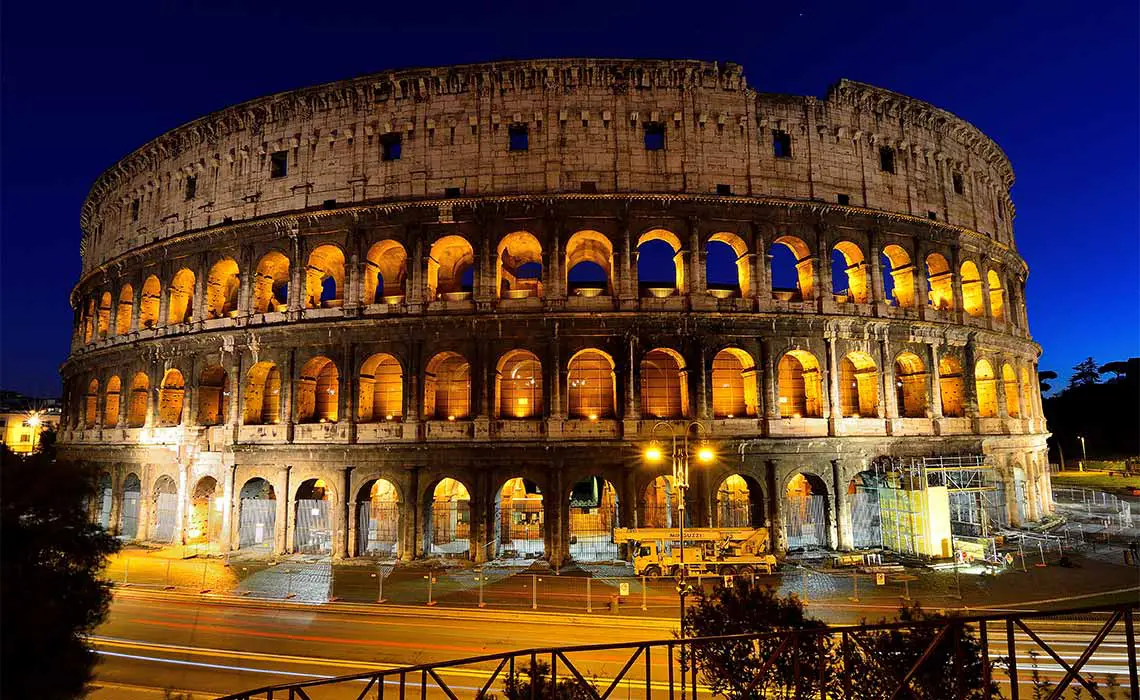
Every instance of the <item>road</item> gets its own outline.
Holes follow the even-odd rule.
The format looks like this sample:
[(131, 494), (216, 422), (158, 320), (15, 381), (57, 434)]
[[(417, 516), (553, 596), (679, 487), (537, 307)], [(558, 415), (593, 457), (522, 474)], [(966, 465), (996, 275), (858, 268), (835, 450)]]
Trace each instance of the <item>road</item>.
[[(157, 698), (167, 691), (192, 694), (193, 698), (213, 697), (250, 688), (528, 648), (671, 638), (670, 621), (601, 615), (591, 618), (523, 612), (394, 607), (381, 609), (352, 605), (315, 605), (246, 600), (237, 601), (159, 592), (119, 590), (108, 620), (91, 640), (101, 657), (94, 698)], [(1072, 665), (1099, 629), (1098, 618), (1043, 620), (1029, 626)], [(1031, 697), (1034, 681), (1059, 680), (1064, 670), (1020, 630), (1016, 638), (1022, 697)], [(1086, 667), (1103, 689), (1111, 676), (1117, 684), (1128, 685), (1128, 669), (1123, 625), (1118, 625)], [(571, 658), (585, 673), (605, 682), (623, 667), (629, 653), (606, 651)], [(473, 697), (494, 668), (485, 664), (442, 675), (460, 697)], [(651, 657), (651, 673), (657, 682), (655, 696), (666, 697), (667, 666), (662, 652)], [(310, 694), (314, 698), (358, 697), (362, 684), (348, 684)], [(1003, 629), (990, 625), (991, 657), (995, 662), (1007, 654)], [(638, 662), (633, 679), (643, 678), (643, 664)], [(635, 682), (629, 691), (643, 692)], [(435, 690), (428, 697), (445, 697)], [(399, 688), (389, 688), (395, 698)]]

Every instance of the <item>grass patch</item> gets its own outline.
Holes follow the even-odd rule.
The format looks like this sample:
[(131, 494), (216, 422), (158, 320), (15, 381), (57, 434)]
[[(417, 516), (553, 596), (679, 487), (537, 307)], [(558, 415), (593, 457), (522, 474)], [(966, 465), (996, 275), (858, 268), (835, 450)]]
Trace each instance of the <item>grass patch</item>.
[(1140, 488), (1140, 476), (1111, 476), (1105, 471), (1070, 471), (1054, 472), (1051, 476), (1051, 480), (1054, 485), (1063, 486), (1081, 487), (1099, 490), (1110, 491), (1128, 488)]

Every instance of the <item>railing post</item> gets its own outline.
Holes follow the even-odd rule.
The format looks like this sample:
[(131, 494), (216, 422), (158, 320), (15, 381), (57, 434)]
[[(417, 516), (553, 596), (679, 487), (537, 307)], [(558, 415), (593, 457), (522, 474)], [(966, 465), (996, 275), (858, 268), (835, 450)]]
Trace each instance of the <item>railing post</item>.
[(1138, 683), (1137, 652), (1133, 618), (1133, 611), (1131, 607), (1127, 607), (1124, 612), (1126, 647), (1128, 655), (1129, 674), (1131, 698), (1140, 698), (1140, 681)]
[(983, 697), (987, 700), (992, 697), (990, 688), (991, 680), (991, 668), (988, 649), (988, 623), (983, 620), (980, 624), (980, 641), (982, 648)]
[(845, 630), (842, 634), (841, 645), (841, 649), (843, 661), (843, 679), (844, 697), (850, 697), (851, 693), (851, 665), (849, 635)]
[(1019, 700), (1019, 691), (1017, 674), (1016, 651), (1016, 645), (1014, 637), (1014, 623), (1012, 617), (1006, 618), (1007, 653), (1008, 652), (1009, 675), (1011, 688), (1011, 700)]

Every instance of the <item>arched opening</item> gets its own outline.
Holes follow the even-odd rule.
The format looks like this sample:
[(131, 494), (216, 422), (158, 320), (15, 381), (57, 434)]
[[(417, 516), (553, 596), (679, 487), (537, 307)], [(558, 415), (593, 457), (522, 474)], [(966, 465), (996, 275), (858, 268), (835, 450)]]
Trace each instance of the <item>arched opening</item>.
[(216, 544), (221, 538), (223, 515), (226, 504), (221, 494), (216, 479), (210, 476), (204, 476), (198, 482), (193, 491), (190, 507), (187, 535), (187, 542), (191, 544), (197, 543)]
[(1008, 417), (1013, 418), (1021, 418), (1019, 387), (1016, 374), (1011, 365), (1005, 363), (1002, 368), (1002, 377), (1005, 396), (1006, 408)]
[(363, 284), (363, 304), (397, 304), (403, 302), (406, 294), (407, 262), (407, 254), (403, 245), (396, 240), (383, 240), (372, 245), (367, 254)]
[(356, 552), (358, 556), (367, 556), (393, 558), (398, 556), (401, 513), (398, 490), (391, 481), (382, 478), (366, 482), (358, 492), (357, 505)]
[(378, 353), (369, 357), (361, 366), (359, 385), (359, 395), (358, 422), (366, 423), (401, 420), (403, 415), (403, 380), (401, 364), (394, 356), (384, 353)]
[(983, 289), (977, 266), (971, 261), (967, 260), (962, 264), (960, 272), (963, 303), (963, 307), (969, 316), (978, 317), (984, 313), (984, 306)]
[(720, 232), (711, 236), (706, 247), (706, 287), (711, 294), (719, 298), (741, 297), (746, 295), (751, 288), (750, 258), (748, 254), (747, 246), (741, 236), (728, 232)]
[(679, 491), (676, 487), (673, 477), (668, 475), (663, 475), (655, 478), (646, 488), (643, 495), (643, 502), (641, 527), (650, 528), (672, 528), (680, 526), (680, 514), (683, 509), (685, 513), (685, 525), (690, 527), (692, 518), (691, 510), (681, 508)]
[(856, 418), (878, 416), (878, 369), (869, 354), (862, 352), (851, 352), (839, 361), (839, 381), (841, 416)]
[(640, 296), (665, 297), (681, 292), (684, 288), (684, 259), (681, 243), (678, 237), (670, 231), (657, 229), (642, 234), (638, 240), (636, 255)]
[(151, 328), (158, 324), (160, 307), (161, 285), (156, 275), (151, 275), (146, 278), (141, 289), (141, 294), (139, 316), (139, 328)]
[(110, 526), (110, 521), (113, 499), (113, 489), (110, 475), (106, 473), (102, 473), (98, 479), (96, 491), (96, 507), (95, 522), (99, 524), (104, 530), (109, 530)]
[(109, 380), (107, 386), (103, 417), (104, 424), (111, 428), (119, 424), (121, 404), (121, 380), (117, 375), (113, 375)]
[(752, 477), (733, 473), (722, 481), (716, 492), (716, 526), (724, 528), (758, 528), (765, 526), (764, 500), (762, 490), (758, 481)]
[(946, 355), (939, 360), (939, 384), (942, 406), (942, 416), (947, 417), (965, 417), (965, 391), (964, 372), (958, 359), (950, 355)]
[(852, 544), (857, 549), (877, 548), (882, 546), (881, 508), (879, 501), (879, 489), (886, 486), (884, 476), (874, 471), (864, 471), (857, 474), (849, 483), (847, 489), (847, 496), (850, 503), (852, 526)]
[(280, 395), (281, 375), (275, 364), (271, 362), (259, 362), (248, 370), (244, 394), (243, 423), (247, 425), (266, 425), (280, 423)]
[[(187, 268), (182, 268), (174, 276), (170, 284), (167, 320), (167, 324), (177, 324), (191, 321), (193, 312), (193, 300), (195, 281), (195, 274)], [(146, 291), (144, 284), (144, 296)]]
[(136, 428), (143, 427), (146, 422), (149, 393), (149, 378), (144, 372), (139, 372), (133, 377), (131, 385), (128, 406), (127, 424), (129, 428)]
[(240, 287), (239, 270), (237, 262), (230, 258), (224, 258), (213, 265), (208, 273), (206, 293), (206, 318), (211, 319), (227, 317), (237, 312), (238, 292)]
[(541, 558), (544, 553), (544, 519), (543, 496), (536, 483), (517, 477), (506, 481), (499, 493), (495, 508), (494, 529), (495, 555), (501, 558)]
[(568, 294), (576, 296), (590, 297), (602, 295), (612, 296), (614, 279), (613, 268), (613, 250), (611, 241), (603, 234), (597, 231), (585, 230), (577, 232), (571, 236), (566, 245), (566, 276)]
[(746, 352), (738, 348), (726, 348), (717, 353), (713, 358), (711, 375), (712, 391), (712, 404), (714, 418), (740, 418), (757, 416), (758, 396), (755, 366), (751, 356)]
[(311, 359), (303, 366), (296, 385), (296, 419), (298, 423), (320, 423), (337, 422), (338, 418), (339, 383), (339, 373), (335, 363), (327, 357), (318, 356)]
[(101, 296), (97, 317), (98, 321), (98, 333), (100, 338), (106, 338), (110, 332), (110, 326), (112, 306), (112, 297), (110, 292), (104, 292)]
[(569, 499), (569, 529), (570, 537), (569, 554), (572, 560), (583, 562), (611, 561), (619, 558), (619, 549), (613, 540), (613, 533), (618, 521), (618, 502), (616, 489), (610, 482), (599, 476), (591, 476), (576, 483), (571, 489)]
[(97, 379), (92, 379), (89, 384), (84, 404), (84, 424), (85, 428), (90, 429), (96, 427), (99, 423), (98, 407), (99, 393), (99, 383)]
[(498, 414), (500, 418), (515, 419), (542, 418), (543, 413), (543, 380), (541, 362), (533, 353), (523, 350), (512, 350), (501, 357), (496, 367), (495, 388), (499, 409)]
[(265, 254), (258, 262), (253, 283), (253, 312), (259, 313), (286, 311), (288, 302), (290, 275), (290, 260), (283, 253), (273, 250)]
[(459, 235), (447, 235), (436, 241), (431, 247), (427, 265), (427, 282), (428, 300), (460, 301), (471, 298), (473, 288), (474, 252), (470, 243)]
[(239, 493), (239, 549), (245, 550), (249, 549), (272, 553), (274, 548), (276, 509), (276, 496), (272, 485), (264, 478), (256, 477), (245, 481)]
[(306, 290), (305, 309), (327, 308), (340, 308), (343, 304), (345, 276), (345, 257), (343, 251), (335, 245), (325, 244), (317, 247), (310, 253), (305, 270)]
[(825, 484), (821, 478), (813, 474), (800, 472), (794, 475), (787, 484), (785, 491), (785, 526), (788, 549), (828, 547), (828, 492)]
[(953, 282), (953, 274), (946, 259), (940, 253), (932, 253), (926, 257), (929, 306), (938, 310), (950, 310), (954, 308)]
[(118, 303), (115, 318), (115, 331), (116, 335), (123, 335), (130, 332), (132, 319), (134, 294), (133, 287), (129, 284), (125, 284), (120, 291)]
[(1014, 506), (1017, 519), (1017, 524), (1021, 525), (1027, 522), (1027, 510), (1028, 498), (1026, 476), (1024, 469), (1018, 465), (1013, 468)]
[(881, 253), (881, 258), (883, 274), (884, 297), (890, 305), (902, 308), (911, 308), (915, 305), (914, 266), (907, 251), (897, 244), (891, 244), (884, 247)]
[(653, 349), (643, 357), (641, 364), (641, 394), (643, 415), (656, 418), (680, 418), (688, 415), (687, 375), (683, 358), (674, 349)]
[(517, 231), (504, 236), (498, 245), (496, 264), (496, 295), (500, 298), (513, 299), (531, 297), (542, 297), (542, 250), (538, 239), (527, 231)]
[(778, 391), (778, 401), (781, 418), (822, 418), (822, 382), (819, 362), (813, 354), (802, 350), (791, 350), (782, 356), (779, 362), (777, 371)]
[(987, 278), (989, 289), (989, 296), (991, 313), (993, 318), (997, 320), (1004, 320), (1005, 316), (1004, 307), (1004, 292), (1000, 278), (996, 271), (991, 269), (987, 274)]
[(96, 310), (95, 301), (91, 298), (87, 303), (87, 307), (81, 320), (83, 337), (84, 343), (90, 343), (96, 338), (95, 329), (95, 320)]
[(138, 535), (138, 521), (141, 499), (141, 481), (135, 473), (130, 473), (124, 478), (122, 503), (120, 512), (119, 535), (122, 539), (131, 540), (136, 539)]
[(802, 301), (814, 298), (814, 272), (810, 249), (802, 240), (794, 236), (784, 235), (775, 239), (769, 249), (772, 293), (775, 299), (786, 301)]
[(470, 390), (471, 386), (470, 365), (464, 357), (454, 352), (444, 352), (436, 355), (430, 360), (425, 370), (424, 393), (424, 416), (432, 420), (466, 420), (470, 415)]
[(983, 418), (996, 417), (998, 411), (997, 407), (996, 382), (994, 371), (990, 363), (983, 358), (976, 363), (974, 372), (978, 406), (978, 416)]
[(865, 257), (860, 247), (855, 243), (848, 241), (841, 241), (834, 246), (832, 253), (832, 291), (837, 301), (860, 303), (867, 303), (869, 297), (868, 292), (868, 277)]
[(427, 508), (431, 515), (426, 528), (424, 549), (429, 556), (468, 557), (470, 552), (471, 521), (470, 512), (470, 495), (465, 485), (453, 478), (443, 478), (427, 492)]
[(228, 375), (221, 365), (212, 365), (202, 369), (199, 375), (198, 390), (198, 408), (197, 421), (199, 425), (206, 426), (220, 425), (226, 422), (228, 413), (229, 398)]
[(568, 363), (567, 381), (568, 401), (568, 413), (571, 418), (594, 420), (602, 418), (612, 418), (616, 416), (616, 377), (613, 360), (607, 353), (595, 349), (584, 349), (574, 354)]
[(155, 482), (152, 498), (150, 540), (155, 542), (166, 543), (173, 543), (178, 535), (178, 494), (177, 485), (173, 478), (168, 475), (162, 475)]
[(332, 531), (330, 515), (330, 495), (328, 486), (323, 479), (317, 478), (303, 481), (296, 491), (295, 508), (294, 549), (295, 553), (326, 555), (332, 552)]
[(924, 364), (918, 356), (912, 353), (904, 352), (897, 357), (895, 363), (895, 382), (896, 396), (899, 415), (905, 418), (921, 418), (927, 416), (927, 375)]
[(158, 425), (163, 426), (173, 426), (181, 423), (185, 389), (184, 377), (178, 369), (171, 369), (166, 371), (159, 389), (158, 406)]

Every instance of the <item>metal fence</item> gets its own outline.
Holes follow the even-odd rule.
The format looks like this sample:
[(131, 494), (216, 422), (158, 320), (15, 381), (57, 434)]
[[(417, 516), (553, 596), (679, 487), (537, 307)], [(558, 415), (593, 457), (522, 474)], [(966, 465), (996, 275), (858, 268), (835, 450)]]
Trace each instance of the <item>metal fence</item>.
[[(1078, 688), (1093, 698), (1105, 698), (1104, 690), (1114, 687), (1140, 698), (1134, 626), (1135, 605), (1058, 611), (941, 618), (924, 621), (780, 631), (770, 633), (532, 649), (382, 670), (342, 677), (271, 686), (227, 696), (222, 700), (358, 698), (383, 698), (386, 693), (401, 698), (487, 698), (503, 690), (506, 697), (603, 699), (617, 696), (682, 699), (713, 695), (743, 698), (960, 698), (1064, 698), (1069, 688)], [(1049, 638), (1051, 628), (1076, 620), (1088, 621), (1094, 632), (1075, 654)], [(1120, 677), (1110, 682), (1089, 663), (1103, 646), (1122, 647)]]
[(1054, 503), (1063, 511), (1077, 515), (1081, 515), (1094, 519), (1107, 519), (1110, 525), (1122, 528), (1135, 526), (1131, 510), (1131, 504), (1110, 493), (1080, 487), (1054, 486), (1052, 490)]

